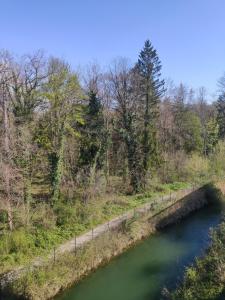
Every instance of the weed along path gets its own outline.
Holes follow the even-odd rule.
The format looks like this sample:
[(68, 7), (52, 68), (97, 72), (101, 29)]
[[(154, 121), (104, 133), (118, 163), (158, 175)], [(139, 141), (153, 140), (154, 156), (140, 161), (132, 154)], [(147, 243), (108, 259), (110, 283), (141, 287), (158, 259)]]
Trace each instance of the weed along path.
[[(112, 233), (116, 229), (121, 227), (127, 221), (135, 219), (141, 219), (145, 217), (152, 222), (153, 227), (159, 226), (158, 228), (163, 227), (171, 222), (170, 217), (167, 212), (172, 213), (173, 217), (172, 223), (183, 216), (195, 209), (199, 208), (206, 203), (203, 201), (197, 201), (198, 199), (202, 199), (205, 192), (204, 187), (200, 188), (191, 186), (193, 187), (181, 190), (176, 192), (150, 199), (149, 201), (144, 204), (114, 218), (105, 223), (100, 225), (81, 235), (73, 238), (57, 247), (46, 257), (36, 257), (28, 266), (22, 266), (7, 273), (1, 277), (0, 282), (2, 290), (10, 283), (20, 278), (22, 274), (26, 274), (28, 272), (33, 271), (41, 267), (49, 266), (53, 263), (57, 264), (60, 259), (67, 253), (76, 253), (79, 249), (87, 248), (91, 245), (93, 240), (93, 245), (98, 243), (97, 239), (104, 235), (106, 233)], [(119, 251), (115, 251), (118, 255), (120, 253), (132, 244), (128, 241), (124, 248)], [(92, 267), (88, 267), (83, 274), (84, 275), (91, 271)], [(76, 281), (82, 276), (80, 275), (72, 280)], [(94, 268), (96, 268), (102, 263), (97, 263)], [(150, 233), (149, 228), (146, 235)], [(39, 299), (48, 299), (47, 298), (36, 298)], [(117, 254), (111, 254), (112, 257)], [(135, 239), (131, 242), (134, 243)], [(59, 290), (64, 287), (63, 285)], [(187, 201), (189, 207), (187, 207)], [(107, 245), (105, 245), (105, 246), (107, 250)]]
[[(75, 237), (69, 241), (63, 244), (54, 250), (50, 255), (49, 259), (57, 258), (57, 255), (60, 255), (66, 252), (73, 252), (82, 247), (89, 242), (105, 233), (110, 230), (118, 228), (124, 221), (129, 220), (135, 216), (147, 213), (152, 213), (152, 217), (153, 216), (186, 196), (195, 191), (199, 188), (192, 187), (187, 189), (178, 191), (174, 193), (170, 193), (169, 195), (163, 195), (154, 199), (151, 199), (151, 201), (129, 211), (119, 216), (114, 218), (111, 220), (92, 229), (86, 233), (77, 237)], [(40, 263), (39, 259), (33, 263), (38, 264)]]

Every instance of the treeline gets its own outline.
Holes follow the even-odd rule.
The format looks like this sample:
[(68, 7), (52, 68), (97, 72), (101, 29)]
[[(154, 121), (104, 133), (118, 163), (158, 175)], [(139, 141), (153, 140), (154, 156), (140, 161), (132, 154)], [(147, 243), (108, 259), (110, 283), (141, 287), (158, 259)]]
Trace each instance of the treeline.
[[(206, 89), (200, 88), (197, 92), (181, 84), (177, 87), (164, 82), (161, 75), (161, 64), (156, 51), (150, 42), (146, 41), (136, 63), (132, 65), (125, 59), (118, 59), (104, 71), (97, 65), (91, 65), (83, 72), (75, 72), (67, 62), (54, 57), (46, 58), (41, 51), (18, 58), (5, 51), (0, 52), (0, 170), (0, 223), (3, 229), (8, 227), (12, 230), (17, 219), (16, 208), (23, 206), (26, 212), (22, 223), (29, 225), (30, 211), (36, 202), (56, 207), (59, 202), (78, 198), (84, 205), (99, 192), (112, 192), (137, 193), (147, 189), (153, 177), (157, 176), (161, 182), (167, 183), (177, 181), (177, 176), (181, 176), (184, 160), (194, 153), (205, 158), (212, 155), (219, 140), (223, 140), (225, 135), (225, 80), (221, 80), (221, 91), (219, 99), (213, 103), (207, 103)], [(113, 181), (116, 177), (121, 184), (113, 190)]]

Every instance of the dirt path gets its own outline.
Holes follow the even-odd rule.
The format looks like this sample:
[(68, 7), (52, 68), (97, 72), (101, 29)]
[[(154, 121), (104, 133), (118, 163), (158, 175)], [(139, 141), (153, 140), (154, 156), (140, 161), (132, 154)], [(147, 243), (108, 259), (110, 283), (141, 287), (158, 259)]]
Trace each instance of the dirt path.
[(43, 265), (53, 260), (62, 254), (68, 252), (73, 252), (77, 249), (83, 246), (92, 240), (100, 236), (108, 231), (119, 227), (124, 220), (128, 220), (132, 218), (136, 214), (143, 214), (148, 212), (152, 212), (152, 216), (159, 212), (156, 208), (156, 206), (162, 204), (162, 202), (166, 202), (163, 208), (164, 209), (190, 193), (197, 189), (193, 187), (188, 189), (178, 191), (174, 193), (170, 193), (169, 195), (165, 195), (152, 199), (148, 202), (113, 219), (105, 223), (100, 225), (85, 233), (62, 244), (56, 248), (45, 258), (41, 257), (37, 257), (27, 266), (21, 266), (7, 273), (0, 278), (0, 287), (4, 287), (7, 283), (13, 281), (29, 268), (30, 269)]
[[(135, 214), (141, 214), (152, 211), (152, 215), (156, 214), (155, 206), (160, 204), (163, 202), (167, 202), (168, 205), (165, 206), (165, 208), (173, 203), (180, 198), (184, 197), (195, 189), (193, 187), (184, 190), (180, 190), (174, 193), (170, 193), (169, 195), (165, 195), (152, 199), (148, 202), (115, 218), (103, 224), (99, 225), (86, 233), (81, 235), (66, 242), (59, 246), (55, 251), (50, 254), (49, 258), (54, 258), (54, 255), (58, 255), (62, 254), (66, 252), (73, 252), (77, 249), (83, 246), (87, 243), (103, 234), (112, 229), (118, 228), (122, 223), (123, 221), (131, 219)], [(34, 264), (36, 265), (36, 261), (35, 259)]]

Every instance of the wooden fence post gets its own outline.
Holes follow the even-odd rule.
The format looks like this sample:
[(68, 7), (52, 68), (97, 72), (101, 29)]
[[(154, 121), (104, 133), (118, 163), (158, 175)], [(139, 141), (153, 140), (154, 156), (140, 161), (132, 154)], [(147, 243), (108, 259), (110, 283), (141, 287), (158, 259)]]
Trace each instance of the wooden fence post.
[(77, 246), (76, 235), (75, 237), (75, 241), (74, 239), (75, 245), (75, 256), (77, 251)]
[(56, 258), (56, 248), (54, 247), (53, 251), (54, 255), (53, 253), (54, 264), (55, 264)]

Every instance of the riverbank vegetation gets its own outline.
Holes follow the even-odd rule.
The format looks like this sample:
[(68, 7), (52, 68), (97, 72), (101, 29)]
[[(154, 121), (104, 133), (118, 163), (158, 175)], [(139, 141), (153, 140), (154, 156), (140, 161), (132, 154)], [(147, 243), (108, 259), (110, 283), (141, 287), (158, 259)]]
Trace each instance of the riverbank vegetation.
[(225, 233), (225, 224), (223, 221), (217, 230), (213, 231), (212, 236), (212, 244), (208, 251), (206, 255), (203, 259), (197, 259), (195, 266), (190, 267), (186, 270), (185, 275), (184, 281), (178, 289), (171, 297), (171, 299), (176, 300), (203, 300), (220, 300), (224, 299), (225, 293), (225, 250), (225, 239), (224, 241)]
[[(196, 260), (195, 264), (186, 269), (184, 279), (180, 286), (169, 298), (173, 300), (216, 300), (224, 299), (225, 295), (225, 230), (225, 223), (223, 220), (218, 227), (211, 232), (212, 243), (205, 256)], [(217, 191), (219, 197), (222, 197), (221, 192)]]
[(141, 221), (134, 218), (128, 224), (124, 222), (123, 230), (109, 231), (78, 250), (74, 253), (65, 253), (67, 254), (57, 256), (56, 260), (33, 269), (27, 269), (24, 274), (7, 286), (6, 293), (8, 296), (7, 292), (11, 295), (17, 295), (27, 299), (37, 299), (41, 300), (50, 299), (57, 294), (80, 280), (98, 267), (108, 262), (116, 255), (120, 254), (131, 245), (134, 240), (140, 238), (149, 231), (149, 224), (147, 223), (145, 218)]
[(177, 87), (161, 78), (161, 64), (156, 51), (150, 42), (146, 41), (142, 51), (134, 64), (125, 59), (117, 59), (109, 67), (102, 69), (96, 65), (90, 65), (82, 71), (74, 71), (68, 63), (58, 58), (46, 57), (41, 51), (19, 58), (6, 51), (1, 51), (0, 58), (0, 224), (0, 274), (26, 262), (35, 256), (44, 254), (63, 241), (81, 233), (125, 211), (144, 203), (158, 194), (188, 186), (191, 182), (199, 183), (222, 177), (225, 173), (225, 158), (224, 127), (225, 98), (223, 89), (218, 100), (208, 104), (205, 88), (196, 91), (181, 84)]
[(179, 220), (187, 216), (194, 211), (208, 204), (208, 194), (211, 190), (212, 185), (205, 185), (204, 187), (194, 190), (192, 188), (187, 191), (178, 191), (175, 197), (169, 197), (168, 201), (157, 201), (151, 204), (151, 209), (135, 210), (132, 216), (125, 219), (115, 228), (108, 227), (107, 231), (78, 248), (74, 247), (73, 251), (62, 253), (55, 252), (54, 256), (38, 265), (26, 268), (21, 273), (19, 277), (15, 276), (13, 281), (11, 274), (11, 278), (5, 286), (3, 291), (5, 296), (12, 295), (16, 295), (26, 299), (41, 300), (50, 299), (67, 288), (81, 280), (99, 267), (105, 264), (128, 249), (160, 228), (175, 223)]

